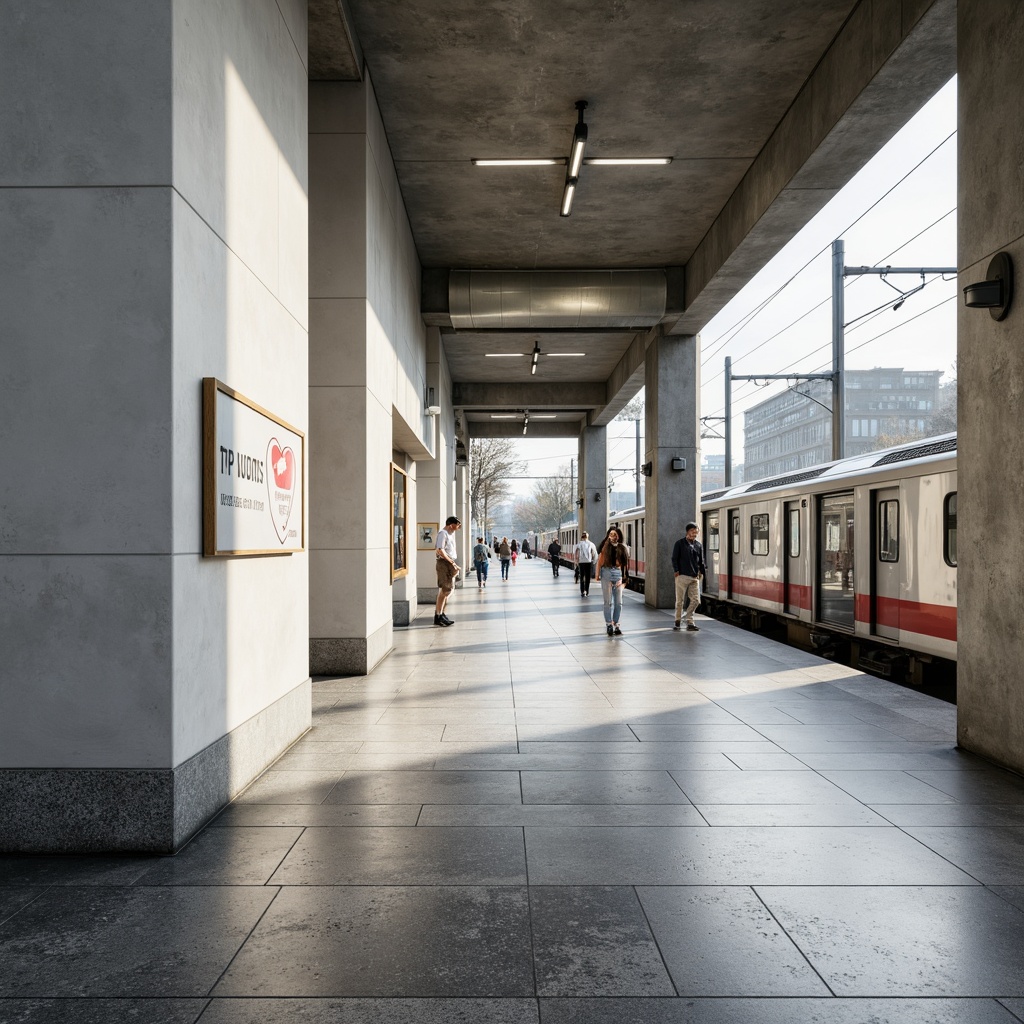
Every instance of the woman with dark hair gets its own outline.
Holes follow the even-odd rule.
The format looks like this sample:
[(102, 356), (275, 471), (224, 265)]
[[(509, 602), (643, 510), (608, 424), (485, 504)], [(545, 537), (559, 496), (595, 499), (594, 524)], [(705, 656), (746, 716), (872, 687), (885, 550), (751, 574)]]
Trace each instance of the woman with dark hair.
[(608, 636), (623, 635), (619, 623), (622, 604), (622, 594), (628, 574), (629, 550), (623, 543), (620, 531), (615, 527), (610, 527), (600, 545), (595, 579), (601, 583), (604, 602), (604, 614)]

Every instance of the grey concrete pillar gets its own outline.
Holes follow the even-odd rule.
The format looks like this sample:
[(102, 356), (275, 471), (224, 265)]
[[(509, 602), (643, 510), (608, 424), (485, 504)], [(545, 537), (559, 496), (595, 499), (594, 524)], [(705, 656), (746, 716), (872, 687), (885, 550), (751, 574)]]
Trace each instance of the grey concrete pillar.
[(605, 531), (608, 512), (607, 426), (584, 426), (579, 439), (579, 493), (584, 503), (579, 510), (580, 531), (587, 531), (598, 544)]
[[(674, 578), (671, 562), (672, 546), (683, 534), (687, 520), (699, 521), (700, 470), (699, 433), (699, 403), (700, 385), (699, 340), (696, 336), (662, 336), (656, 338), (647, 348), (645, 364), (646, 418), (646, 460), (652, 464), (653, 472), (646, 485), (645, 559), (646, 567), (645, 601), (651, 607), (666, 608), (674, 606)], [(682, 459), (686, 468), (673, 470), (673, 461)]]
[(469, 556), (476, 538), (471, 538), (471, 515), (469, 481), (469, 467), (465, 465), (457, 465), (455, 469), (455, 514), (460, 520), (463, 528), (454, 535), (458, 552), (458, 563), (463, 571), (456, 584), (460, 588), (466, 580), (471, 563)]
[(1018, 71), (1024, 58), (1024, 23), (1018, 8), (1001, 0), (958, 0), (958, 259), (960, 287), (986, 279), (992, 255), (1005, 250), (1013, 259), (1017, 293), (1006, 319), (996, 322), (986, 309), (966, 309), (958, 293), (958, 658), (957, 691), (959, 745), (1024, 773), (1024, 690), (1020, 682), (1020, 667), (1024, 660), (1024, 636), (1019, 625), (1024, 617), (1024, 534), (1017, 526), (1024, 492), (1024, 314), (1024, 208), (1021, 203), (1022, 177), (1019, 155), (1024, 147), (1024, 111)]

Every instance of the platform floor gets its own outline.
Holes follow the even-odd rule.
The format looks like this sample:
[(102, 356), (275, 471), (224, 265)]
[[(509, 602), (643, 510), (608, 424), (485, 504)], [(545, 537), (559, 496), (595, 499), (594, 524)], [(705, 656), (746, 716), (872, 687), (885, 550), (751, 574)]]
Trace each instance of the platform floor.
[(520, 562), (504, 585), (494, 571), (484, 592), (471, 581), (449, 603), (455, 627), (433, 628), (429, 612), (395, 636), (395, 651), (372, 676), (315, 682), (315, 727), (175, 858), (0, 858), (0, 1021), (244, 1024), (287, 1022), (403, 1024), (811, 1023), (960, 1022), (999, 1024), (1024, 1019), (1024, 780), (954, 748), (955, 708), (716, 622), (700, 620), (700, 633), (673, 633), (670, 616), (627, 596), (621, 638), (606, 637), (598, 588), (584, 601), (566, 571), (555, 581), (546, 562)]

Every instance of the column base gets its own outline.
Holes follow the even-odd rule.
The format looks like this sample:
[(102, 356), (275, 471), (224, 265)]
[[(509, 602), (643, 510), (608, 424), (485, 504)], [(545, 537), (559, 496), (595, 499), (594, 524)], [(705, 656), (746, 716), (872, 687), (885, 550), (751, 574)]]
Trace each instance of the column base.
[(392, 623), (388, 622), (367, 638), (310, 638), (310, 675), (315, 676), (339, 676), (366, 675), (389, 654), (392, 648)]

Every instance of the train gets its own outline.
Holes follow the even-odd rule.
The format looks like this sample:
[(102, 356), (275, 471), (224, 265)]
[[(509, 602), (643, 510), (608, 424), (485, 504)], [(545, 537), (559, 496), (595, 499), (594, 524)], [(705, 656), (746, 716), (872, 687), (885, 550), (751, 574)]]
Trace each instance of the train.
[[(957, 434), (951, 433), (702, 494), (700, 516), (707, 566), (701, 609), (707, 614), (778, 635), (797, 645), (843, 659), (874, 674), (916, 684), (954, 682), (957, 644)], [(631, 584), (642, 592), (646, 575), (644, 507), (610, 513), (607, 524), (619, 528), (629, 549)], [(577, 525), (567, 522), (557, 531), (563, 547), (562, 562), (571, 568)], [(543, 557), (554, 531), (539, 535)]]

